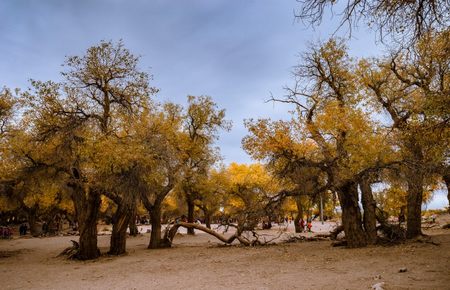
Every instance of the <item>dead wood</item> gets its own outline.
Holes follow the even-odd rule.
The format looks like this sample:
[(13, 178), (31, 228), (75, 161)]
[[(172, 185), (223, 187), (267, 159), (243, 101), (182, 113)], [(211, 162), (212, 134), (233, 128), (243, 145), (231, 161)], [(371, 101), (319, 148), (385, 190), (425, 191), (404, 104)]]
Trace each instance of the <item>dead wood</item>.
[(345, 240), (341, 240), (343, 241), (336, 241), (332, 242), (331, 246), (332, 245), (334, 247), (347, 246), (347, 241)]
[[(241, 245), (248, 246), (253, 246), (266, 245), (271, 243), (278, 238), (284, 233), (280, 232), (277, 236), (266, 239), (266, 235), (259, 234), (255, 230), (248, 228), (243, 229), (237, 225), (231, 224), (224, 225), (227, 227), (236, 227), (236, 233), (228, 237), (202, 225), (194, 223), (180, 222), (176, 222), (170, 227), (166, 228), (163, 240), (163, 246), (167, 247), (171, 247), (173, 239), (177, 232), (179, 227), (190, 228), (199, 230), (213, 236), (225, 244), (231, 244), (237, 240)], [(248, 238), (242, 235), (245, 232), (250, 232), (253, 238)]]
[(321, 241), (328, 241), (331, 239), (328, 237), (322, 237), (326, 235), (323, 235), (321, 236), (317, 235), (312, 237), (298, 236), (291, 236), (283, 242), (286, 243), (291, 243), (302, 242)]
[(72, 246), (68, 247), (61, 252), (57, 257), (63, 256), (67, 256), (68, 259), (75, 259), (77, 256), (79, 252), (79, 248), (80, 248), (79, 244), (77, 241), (71, 240), (72, 244)]

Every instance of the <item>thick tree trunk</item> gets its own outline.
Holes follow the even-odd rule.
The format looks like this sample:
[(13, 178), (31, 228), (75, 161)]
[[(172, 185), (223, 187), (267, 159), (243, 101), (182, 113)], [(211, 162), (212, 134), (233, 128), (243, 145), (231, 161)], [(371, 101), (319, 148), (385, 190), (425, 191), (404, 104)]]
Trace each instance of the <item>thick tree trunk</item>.
[(450, 212), (450, 174), (447, 174), (443, 176), (444, 181), (445, 181), (448, 193), (447, 194), (448, 201), (449, 203), (448, 208), (449, 214)]
[(29, 228), (31, 236), (36, 237), (40, 235), (41, 233), (41, 227), (40, 229), (37, 223), (37, 209), (34, 207), (27, 210), (27, 218), (29, 226)]
[(296, 233), (300, 233), (303, 232), (304, 228), (301, 227), (299, 223), (301, 221), (299, 220), (303, 218), (303, 207), (300, 196), (299, 196), (295, 198), (297, 209), (297, 214), (294, 220), (295, 230)]
[(360, 187), (362, 196), (362, 203), (364, 212), (363, 219), (364, 228), (367, 235), (367, 240), (369, 244), (375, 244), (377, 240), (376, 217), (376, 203), (373, 197), (370, 181), (368, 178), (363, 178), (360, 183)]
[[(187, 222), (190, 223), (194, 223), (194, 215), (195, 205), (193, 200), (190, 196), (187, 196), (187, 203), (188, 211)], [(187, 233), (194, 236), (195, 232), (193, 227), (188, 227), (187, 229)]]
[(163, 247), (165, 247), (161, 242), (161, 204), (155, 203), (150, 212), (152, 230), (151, 231), (150, 242), (148, 248), (151, 249), (155, 249)]
[(114, 215), (112, 220), (113, 226), (110, 244), (110, 249), (108, 254), (113, 255), (123, 255), (126, 251), (126, 244), (127, 232), (128, 224), (130, 223), (132, 211), (130, 205), (127, 205), (125, 201), (119, 204), (117, 209)]
[(421, 229), (421, 210), (423, 195), (423, 190), (424, 178), (422, 173), (420, 169), (409, 168), (407, 174), (408, 193), (407, 200), (407, 227), (406, 238), (414, 238), (422, 234)]
[(130, 234), (132, 236), (137, 236), (139, 233), (136, 223), (136, 206), (134, 206), (131, 212), (129, 224)]
[[(100, 195), (93, 192), (88, 192), (86, 198), (82, 198), (81, 204), (79, 204), (77, 213), (78, 217), (79, 229), (80, 236), (79, 241), (80, 248), (79, 249), (78, 258), (82, 260), (94, 259), (100, 256), (100, 252), (97, 247), (97, 219), (101, 201)], [(76, 199), (78, 203), (80, 202), (80, 199)], [(85, 194), (82, 191), (81, 194)]]
[(131, 218), (129, 224), (130, 236), (136, 237), (139, 233), (139, 231), (135, 221), (133, 218)]
[(360, 210), (358, 203), (358, 197), (357, 184), (354, 182), (349, 182), (345, 184), (345, 185), (338, 189), (338, 195), (342, 211), (342, 221), (344, 229), (346, 239), (348, 247), (353, 248), (359, 247), (363, 247), (367, 245), (366, 235), (364, 231), (362, 226), (362, 222)]

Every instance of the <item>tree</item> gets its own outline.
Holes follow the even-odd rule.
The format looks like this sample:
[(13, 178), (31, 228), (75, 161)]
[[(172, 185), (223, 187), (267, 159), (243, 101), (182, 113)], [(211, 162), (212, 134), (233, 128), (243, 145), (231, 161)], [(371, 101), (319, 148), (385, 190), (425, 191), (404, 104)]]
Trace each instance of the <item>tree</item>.
[(267, 222), (272, 222), (273, 214), (269, 205), (272, 197), (276, 195), (281, 190), (281, 186), (277, 179), (269, 174), (262, 164), (252, 164), (248, 165), (244, 164), (231, 163), (227, 169), (229, 180), (229, 187), (228, 192), (229, 198), (225, 210), (234, 218), (238, 220), (238, 231), (253, 230), (262, 219), (267, 219)]
[[(184, 129), (188, 136), (188, 138), (184, 144), (185, 148), (185, 153), (184, 162), (187, 166), (183, 174), (184, 178), (181, 187), (187, 204), (188, 210), (187, 218), (189, 223), (194, 223), (194, 216), (195, 202), (199, 197), (199, 193), (195, 190), (195, 186), (201, 179), (207, 175), (210, 168), (219, 158), (219, 154), (213, 147), (213, 143), (218, 137), (218, 132), (220, 129), (229, 130), (231, 126), (230, 122), (225, 120), (225, 110), (219, 110), (217, 106), (210, 97), (204, 96), (197, 97), (193, 96), (188, 96), (188, 105), (185, 115)], [(189, 227), (188, 234), (194, 234), (194, 229)]]
[(145, 119), (143, 124), (139, 132), (141, 142), (143, 161), (140, 172), (141, 195), (140, 196), (144, 206), (150, 214), (152, 229), (148, 248), (153, 249), (171, 246), (164, 243), (161, 238), (161, 229), (162, 209), (164, 200), (177, 184), (181, 173), (184, 167), (183, 158), (184, 153), (182, 144), (188, 137), (181, 131), (182, 121), (181, 108), (173, 104), (165, 104), (164, 108), (153, 116)]
[(211, 221), (213, 216), (219, 212), (220, 208), (224, 206), (225, 198), (229, 185), (228, 176), (226, 170), (222, 168), (218, 170), (216, 169), (211, 169), (207, 176), (205, 176), (196, 186), (195, 184), (196, 189), (195, 190), (198, 194), (198, 198), (195, 202), (195, 206), (199, 208), (203, 212), (204, 222), (207, 228), (211, 229)]
[(358, 203), (358, 184), (362, 176), (391, 162), (390, 148), (384, 137), (384, 131), (370, 119), (370, 115), (360, 107), (361, 99), (360, 89), (355, 80), (355, 62), (347, 55), (345, 46), (333, 38), (319, 48), (312, 48), (304, 55), (302, 63), (295, 69), (296, 83), (293, 88), (288, 88), (288, 97), (274, 100), (295, 105), (294, 119), (287, 122), (282, 121), (272, 122), (265, 120), (246, 123), (250, 133), (244, 140), (244, 148), (255, 158), (272, 162), (286, 163), (283, 167), (294, 165), (299, 168), (312, 168), (324, 175), (325, 185), (315, 189), (316, 193), (328, 189), (337, 192), (342, 210), (342, 219), (347, 241), (349, 247), (358, 247), (367, 245), (367, 237), (362, 224), (362, 218)]
[(373, 27), (378, 30), (381, 39), (383, 40), (386, 34), (397, 40), (412, 43), (429, 32), (435, 30), (441, 30), (447, 28), (450, 23), (450, 16), (448, 12), (450, 9), (450, 2), (447, 0), (419, 0), (415, 1), (403, 0), (394, 1), (382, 0), (356, 0), (348, 1), (322, 0), (296, 0), (301, 3), (301, 7), (296, 13), (296, 17), (306, 21), (313, 25), (317, 25), (321, 23), (325, 12), (328, 7), (333, 11), (336, 9), (341, 18), (339, 28), (347, 23), (350, 30), (354, 27), (357, 27), (361, 21), (365, 22), (369, 27)]
[(391, 119), (391, 126), (395, 141), (403, 162), (403, 170), (408, 187), (407, 218), (407, 237), (412, 238), (421, 234), (421, 209), (425, 180), (431, 175), (440, 171), (448, 155), (449, 123), (448, 97), (450, 91), (449, 78), (450, 44), (449, 30), (439, 33), (428, 33), (413, 47), (401, 54), (396, 54), (382, 61), (361, 61), (362, 80), (368, 88), (367, 92), (375, 102), (377, 106), (385, 111)]
[(11, 91), (7, 88), (3, 88), (0, 92), (0, 137), (4, 137), (10, 129), (11, 127), (11, 122), (13, 118), (15, 106), (17, 105), (17, 100), (13, 95)]
[(15, 178), (16, 169), (16, 163), (11, 151), (11, 124), (14, 114), (14, 108), (17, 103), (10, 90), (4, 87), (0, 92), (0, 171), (0, 209), (3, 217), (3, 213), (9, 212), (19, 207), (17, 200), (13, 199), (14, 193), (14, 185), (18, 182)]
[(67, 69), (63, 74), (66, 80), (63, 84), (36, 82), (31, 82), (35, 90), (26, 94), (29, 101), (27, 114), (32, 121), (32, 126), (37, 141), (44, 146), (50, 146), (45, 162), (49, 166), (53, 166), (65, 175), (67, 185), (72, 191), (71, 195), (74, 205), (80, 232), (80, 247), (78, 257), (83, 260), (96, 258), (99, 254), (97, 247), (97, 219), (100, 203), (100, 197), (104, 190), (97, 178), (95, 156), (98, 143), (111, 138), (117, 138), (121, 125), (129, 121), (138, 112), (147, 106), (149, 96), (157, 91), (148, 85), (149, 75), (137, 69), (138, 58), (132, 55), (121, 43), (101, 42), (98, 46), (94, 46), (88, 49), (85, 56), (80, 57), (76, 56), (68, 57), (65, 64)]

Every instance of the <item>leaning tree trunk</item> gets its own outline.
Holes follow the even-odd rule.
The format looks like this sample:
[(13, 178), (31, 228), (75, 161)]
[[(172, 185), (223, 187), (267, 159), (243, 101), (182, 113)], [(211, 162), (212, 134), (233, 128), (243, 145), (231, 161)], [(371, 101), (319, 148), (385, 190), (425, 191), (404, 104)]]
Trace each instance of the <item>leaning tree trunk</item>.
[(126, 253), (126, 247), (127, 229), (131, 219), (132, 211), (132, 205), (128, 204), (124, 199), (122, 202), (118, 204), (118, 207), (114, 215), (112, 220), (113, 226), (110, 244), (110, 249), (108, 254), (113, 255), (120, 255)]
[(155, 202), (150, 212), (151, 222), (151, 228), (152, 226), (150, 240), (148, 248), (151, 249), (155, 249), (164, 247), (166, 246), (162, 245), (161, 238), (161, 203), (159, 203)]
[(367, 240), (369, 244), (375, 244), (377, 240), (376, 217), (376, 203), (374, 199), (373, 200), (373, 195), (371, 186), (369, 178), (363, 178), (360, 183), (360, 187), (362, 196), (362, 203), (364, 211), (363, 220), (364, 228), (367, 235)]
[(78, 196), (74, 198), (74, 203), (78, 204), (77, 209), (77, 216), (79, 227), (80, 238), (79, 239), (79, 252), (77, 256), (80, 260), (85, 260), (94, 259), (100, 256), (100, 252), (97, 246), (97, 222), (98, 214), (101, 202), (100, 195), (94, 192), (90, 192), (86, 193), (82, 192), (78, 192), (78, 194), (82, 194), (84, 196)]
[(422, 234), (421, 229), (421, 210), (423, 195), (423, 190), (424, 178), (422, 173), (420, 169), (410, 168), (407, 171), (407, 182), (408, 186), (407, 199), (407, 227), (406, 238), (414, 238)]
[[(187, 218), (188, 223), (194, 223), (194, 214), (195, 206), (194, 201), (191, 196), (192, 195), (188, 195), (187, 198), (188, 215)], [(187, 233), (194, 236), (195, 232), (193, 227), (189, 227), (188, 229), (187, 227)]]
[(361, 216), (360, 209), (358, 203), (358, 197), (357, 184), (354, 182), (349, 182), (338, 189), (338, 195), (340, 203), (342, 210), (342, 221), (344, 229), (346, 239), (348, 247), (353, 248), (359, 247), (363, 247), (367, 245), (366, 235), (363, 229), (361, 221)]
[(297, 209), (297, 214), (294, 220), (295, 231), (296, 233), (300, 233), (304, 231), (304, 228), (301, 227), (299, 223), (300, 219), (304, 218), (303, 217), (303, 207), (300, 196), (298, 196), (295, 198)]

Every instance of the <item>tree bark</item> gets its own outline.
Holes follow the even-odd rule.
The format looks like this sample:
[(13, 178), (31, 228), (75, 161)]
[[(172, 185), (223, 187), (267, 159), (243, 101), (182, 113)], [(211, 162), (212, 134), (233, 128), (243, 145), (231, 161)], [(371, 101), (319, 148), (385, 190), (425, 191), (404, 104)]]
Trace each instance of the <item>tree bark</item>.
[(31, 236), (36, 237), (41, 233), (41, 229), (38, 227), (37, 220), (37, 207), (35, 206), (26, 210), (29, 227), (30, 232)]
[(444, 181), (445, 181), (448, 193), (447, 192), (448, 203), (449, 201), (448, 211), (450, 214), (450, 174), (445, 174), (443, 177)]
[(342, 221), (344, 228), (345, 235), (347, 242), (347, 246), (351, 248), (362, 247), (367, 245), (366, 235), (362, 227), (361, 216), (360, 209), (358, 203), (358, 197), (357, 184), (354, 182), (348, 182), (338, 189), (338, 195), (340, 203), (342, 210)]
[(118, 204), (118, 207), (114, 215), (112, 220), (113, 226), (110, 244), (110, 249), (108, 254), (113, 255), (123, 255), (126, 251), (126, 247), (127, 229), (131, 219), (132, 210), (130, 205), (123, 200), (122, 202)]
[[(161, 239), (161, 212), (162, 204), (164, 200), (168, 193), (172, 190), (174, 182), (170, 182), (167, 186), (156, 193), (153, 193), (156, 197), (153, 203), (150, 201), (149, 196), (152, 195), (148, 192), (141, 192), (141, 199), (145, 207), (149, 213), (151, 218), (151, 223), (152, 227), (149, 245), (148, 248), (151, 249), (167, 247), (171, 247), (168, 245)], [(173, 180), (171, 177), (169, 180)]]
[(151, 227), (152, 225), (150, 240), (148, 248), (151, 249), (155, 249), (159, 248), (164, 247), (161, 242), (161, 203), (159, 203), (155, 202), (150, 212), (151, 222)]
[(295, 231), (296, 233), (300, 233), (303, 232), (304, 228), (301, 227), (299, 223), (300, 219), (304, 218), (303, 217), (303, 207), (300, 196), (295, 197), (295, 198), (297, 209), (297, 214), (294, 220)]
[(421, 227), (421, 210), (423, 195), (424, 176), (420, 169), (408, 168), (407, 171), (407, 182), (408, 186), (407, 205), (407, 228), (406, 237), (410, 239), (418, 236), (422, 234)]
[(96, 259), (101, 254), (97, 246), (97, 220), (101, 201), (99, 193), (93, 190), (85, 189), (82, 183), (78, 182), (69, 182), (67, 185), (73, 190), (71, 197), (73, 201), (75, 209), (75, 214), (79, 227), (79, 232), (80, 236), (79, 241), (79, 249), (76, 258), (84, 260)]
[(374, 199), (373, 200), (373, 195), (371, 185), (369, 178), (364, 177), (361, 181), (359, 185), (361, 190), (363, 210), (364, 210), (363, 221), (364, 228), (367, 236), (367, 240), (369, 244), (375, 244), (377, 240), (376, 217), (376, 203)]
[(204, 213), (205, 217), (204, 215), (205, 219), (205, 224), (208, 229), (211, 229), (211, 213), (209, 211), (205, 211)]
[(131, 217), (129, 223), (130, 235), (133, 236), (137, 236), (139, 233), (136, 223), (136, 213), (137, 211), (136, 206), (134, 206), (131, 212)]
[[(77, 256), (80, 260), (85, 260), (94, 259), (100, 256), (100, 252), (97, 246), (97, 219), (101, 201), (100, 195), (94, 192), (88, 192), (86, 198), (83, 198), (81, 203), (78, 207), (79, 211), (77, 212), (78, 218), (80, 238), (79, 239), (79, 246), (80, 244), (79, 252)], [(80, 203), (78, 198), (76, 202)], [(79, 209), (81, 204), (81, 210)]]
[(193, 223), (179, 222), (172, 226), (169, 231), (167, 231), (164, 237), (164, 246), (171, 247), (173, 239), (174, 238), (179, 227), (192, 228), (198, 229), (215, 237), (224, 243), (229, 244), (233, 243), (236, 239), (243, 245), (248, 246), (252, 245), (251, 241), (242, 237), (241, 235), (241, 231), (237, 230), (235, 234), (228, 238), (204, 226)]
[[(194, 223), (194, 215), (195, 205), (193, 200), (189, 194), (187, 197), (187, 200), (188, 214), (187, 219), (188, 223)], [(195, 233), (195, 232), (193, 227), (188, 227), (187, 230), (187, 234), (194, 235)]]

